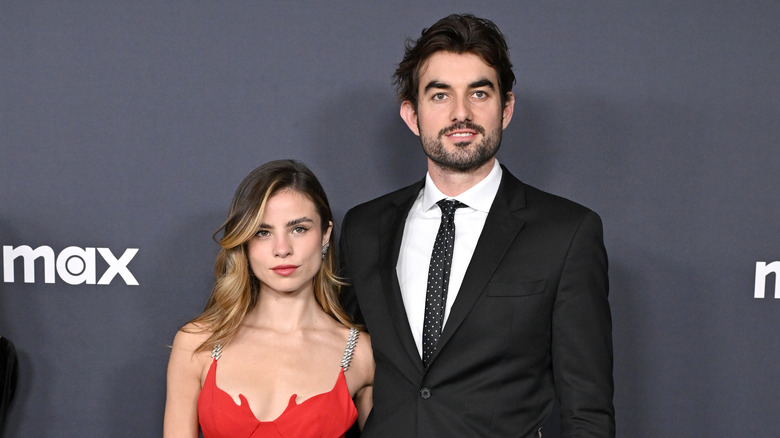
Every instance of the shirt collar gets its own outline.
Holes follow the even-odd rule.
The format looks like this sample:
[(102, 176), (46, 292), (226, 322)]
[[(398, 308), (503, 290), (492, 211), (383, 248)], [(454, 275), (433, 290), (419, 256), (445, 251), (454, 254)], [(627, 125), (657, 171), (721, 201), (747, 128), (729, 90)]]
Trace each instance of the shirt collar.
[(445, 195), (436, 187), (431, 178), (429, 173), (426, 173), (425, 184), (423, 191), (422, 205), (423, 211), (427, 211), (431, 208), (440, 200), (445, 198), (456, 199), (465, 204), (472, 209), (486, 213), (488, 212), (498, 191), (502, 175), (502, 170), (497, 159), (495, 159), (493, 167), (490, 173), (482, 180), (455, 198), (451, 198)]

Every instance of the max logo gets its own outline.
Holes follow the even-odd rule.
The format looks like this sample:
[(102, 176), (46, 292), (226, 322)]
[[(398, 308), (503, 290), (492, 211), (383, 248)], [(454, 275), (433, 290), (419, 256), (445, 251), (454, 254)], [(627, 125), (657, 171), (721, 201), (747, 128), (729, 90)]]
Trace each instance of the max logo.
[[(71, 285), (88, 284), (108, 285), (118, 274), (127, 285), (138, 286), (138, 282), (127, 266), (139, 250), (135, 248), (127, 248), (120, 258), (116, 258), (109, 248), (81, 248), (72, 246), (64, 249), (56, 256), (52, 248), (44, 245), (32, 250), (31, 246), (23, 245), (15, 248), (11, 246), (3, 246), (3, 270), (4, 282), (12, 284), (15, 280), (15, 260), (22, 259), (25, 283), (35, 283), (35, 261), (39, 258), (43, 259), (43, 274), (45, 283), (55, 283), (55, 265), (57, 274), (61, 280)], [(96, 251), (107, 264), (108, 268), (96, 282)]]
[(761, 299), (765, 298), (765, 291), (767, 280), (770, 274), (774, 274), (775, 283), (774, 286), (774, 299), (780, 299), (780, 261), (776, 261), (769, 263), (758, 261), (756, 264), (754, 298)]

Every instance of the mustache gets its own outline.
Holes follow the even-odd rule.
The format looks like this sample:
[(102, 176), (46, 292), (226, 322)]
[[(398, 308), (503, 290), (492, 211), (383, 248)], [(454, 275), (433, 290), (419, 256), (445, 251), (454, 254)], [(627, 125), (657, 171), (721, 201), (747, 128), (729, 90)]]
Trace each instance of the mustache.
[(441, 137), (446, 135), (456, 130), (467, 129), (475, 131), (484, 136), (485, 134), (485, 129), (481, 126), (469, 121), (464, 121), (462, 122), (458, 122), (451, 125), (440, 130), (438, 136)]

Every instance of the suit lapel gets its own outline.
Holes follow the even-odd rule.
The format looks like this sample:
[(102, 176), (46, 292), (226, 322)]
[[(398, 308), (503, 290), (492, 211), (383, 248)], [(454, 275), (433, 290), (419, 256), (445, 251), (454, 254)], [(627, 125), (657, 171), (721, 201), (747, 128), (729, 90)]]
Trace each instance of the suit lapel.
[(394, 324), (400, 342), (419, 372), (423, 373), (423, 366), (411, 330), (407, 317), (396, 272), (396, 268), (407, 215), (424, 183), (420, 182), (401, 191), (392, 201), (392, 207), (380, 218), (380, 242), (379, 267), (382, 278), (382, 285), (390, 317)]
[(525, 206), (525, 201), (523, 185), (502, 166), (503, 172), (502, 179), (499, 190), (487, 216), (485, 224), (444, 328), (436, 350), (430, 361), (434, 361), (438, 354), (445, 346), (456, 330), (462, 323), (485, 288), (490, 279), (523, 226), (524, 222), (516, 217), (513, 213)]

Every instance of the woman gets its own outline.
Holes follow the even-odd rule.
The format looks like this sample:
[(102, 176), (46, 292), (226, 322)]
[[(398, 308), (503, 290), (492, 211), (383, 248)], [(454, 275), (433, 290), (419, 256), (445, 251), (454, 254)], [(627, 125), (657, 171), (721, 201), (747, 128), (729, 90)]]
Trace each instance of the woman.
[(334, 257), (331, 241), (333, 222), (326, 196), (316, 177), (300, 162), (284, 160), (266, 163), (250, 173), (239, 186), (233, 199), (228, 217), (220, 230), (225, 230), (215, 267), (217, 280), (204, 312), (181, 329), (175, 337), (169, 362), (164, 427), (164, 437), (196, 438), (200, 427), (205, 438), (236, 437), (342, 436), (357, 418), (361, 428), (370, 410), (374, 367), (369, 336), (359, 331), (340, 307), (336, 295), (340, 283), (334, 273)]

